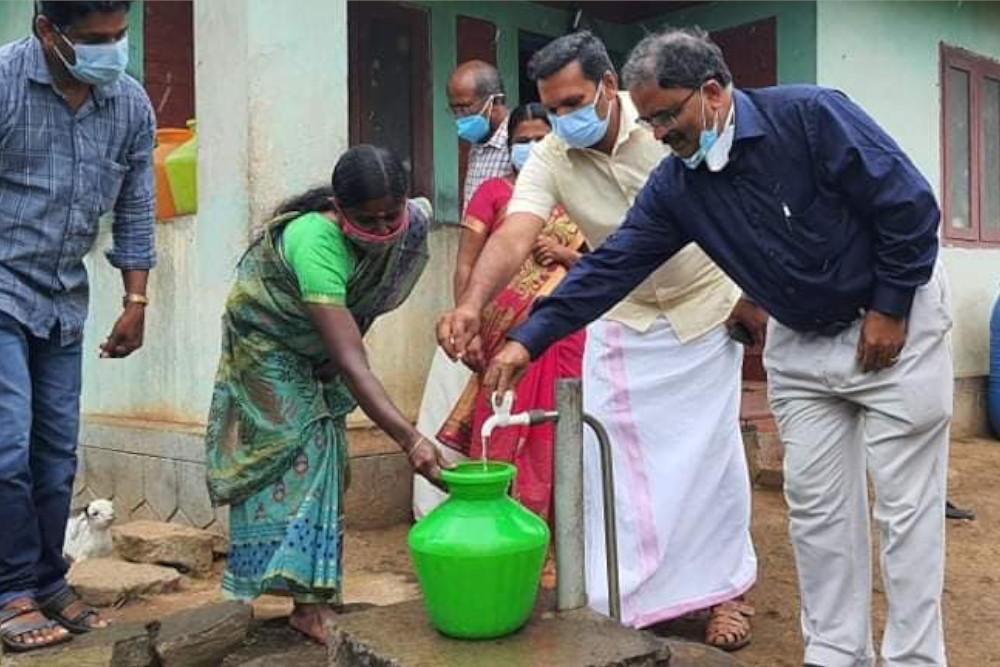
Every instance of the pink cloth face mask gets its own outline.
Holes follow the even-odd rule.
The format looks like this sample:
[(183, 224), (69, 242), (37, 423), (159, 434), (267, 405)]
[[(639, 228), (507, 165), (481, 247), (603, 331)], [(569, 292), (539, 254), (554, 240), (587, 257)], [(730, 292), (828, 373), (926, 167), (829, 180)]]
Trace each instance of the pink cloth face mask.
[(391, 231), (385, 234), (376, 234), (362, 228), (354, 223), (338, 204), (334, 202), (342, 230), (347, 237), (366, 250), (384, 249), (408, 230), (409, 223), (408, 206), (404, 205), (402, 212), (396, 220)]

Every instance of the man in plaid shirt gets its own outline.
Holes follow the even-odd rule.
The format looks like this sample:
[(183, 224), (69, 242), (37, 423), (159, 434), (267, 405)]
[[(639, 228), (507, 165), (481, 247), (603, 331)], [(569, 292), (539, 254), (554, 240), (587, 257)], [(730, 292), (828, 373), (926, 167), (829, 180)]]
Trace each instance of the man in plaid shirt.
[(83, 333), (88, 304), (88, 282), (83, 260), (97, 236), (99, 216), (114, 211), (113, 246), (106, 256), (122, 273), (125, 293), (122, 313), (100, 348), (102, 357), (121, 359), (142, 346), (147, 275), (154, 262), (154, 204), (152, 159), (155, 129), (153, 109), (141, 85), (123, 73), (128, 60), (127, 17), (130, 2), (106, 1), (74, 2), (38, 2), (33, 37), (0, 47), (0, 505), (7, 516), (0, 546), (0, 637), (7, 651), (32, 650), (68, 640), (72, 634), (106, 626), (106, 621), (67, 586), (62, 548), (76, 467)]
[(472, 196), (483, 182), (492, 178), (505, 176), (512, 171), (509, 155), (507, 124), (509, 112), (506, 106), (503, 82), (496, 68), (486, 62), (474, 60), (459, 65), (449, 78), (447, 89), (450, 111), (454, 117), (460, 140), (470, 143), (468, 166), (463, 189), (462, 217)]

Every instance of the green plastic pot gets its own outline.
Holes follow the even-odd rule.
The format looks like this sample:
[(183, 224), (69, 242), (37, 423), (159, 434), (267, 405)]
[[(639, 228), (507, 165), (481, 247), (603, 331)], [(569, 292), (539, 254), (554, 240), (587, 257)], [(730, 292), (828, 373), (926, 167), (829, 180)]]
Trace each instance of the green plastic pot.
[(550, 535), (546, 522), (508, 496), (507, 492), (516, 473), (513, 465), (497, 462), (465, 462), (441, 474), (450, 494), (449, 499), (415, 525), (409, 533), (409, 547), (430, 620), (436, 629), (448, 636), (465, 639), (483, 639), (501, 637), (515, 632), (527, 622), (533, 610)]
[(197, 212), (197, 166), (198, 148), (197, 125), (195, 120), (188, 120), (188, 127), (192, 133), (192, 137), (186, 142), (171, 152), (164, 161), (164, 166), (175, 208), (177, 215), (189, 215)]

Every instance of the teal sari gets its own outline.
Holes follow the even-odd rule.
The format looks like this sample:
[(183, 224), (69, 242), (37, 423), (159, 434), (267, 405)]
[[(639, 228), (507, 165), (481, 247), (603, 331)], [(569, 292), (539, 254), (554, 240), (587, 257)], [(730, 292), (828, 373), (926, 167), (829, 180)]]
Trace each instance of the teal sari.
[[(209, 416), (206, 443), (209, 493), (215, 505), (230, 505), (230, 554), (222, 585), (226, 597), (247, 600), (269, 591), (290, 593), (300, 602), (338, 602), (341, 594), (342, 499), (349, 477), (345, 419), (357, 404), (342, 377), (324, 384), (314, 378), (314, 370), (327, 360), (324, 348), (299, 291), (297, 280), (281, 256), (281, 234), (286, 224), (298, 216), (291, 214), (272, 221), (239, 261), (235, 285), (227, 301), (223, 322), (222, 348)], [(387, 252), (371, 257), (359, 255), (348, 286), (347, 305), (363, 334), (377, 317), (398, 307), (409, 295), (427, 263), (428, 211), (410, 201), (410, 229)]]

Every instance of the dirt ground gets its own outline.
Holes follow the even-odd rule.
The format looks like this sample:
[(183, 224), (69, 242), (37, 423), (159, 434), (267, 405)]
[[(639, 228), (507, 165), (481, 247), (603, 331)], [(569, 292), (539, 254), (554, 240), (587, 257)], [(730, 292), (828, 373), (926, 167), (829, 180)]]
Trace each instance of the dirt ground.
[[(948, 522), (948, 560), (944, 603), (950, 667), (986, 667), (1000, 664), (1000, 568), (1000, 442), (981, 440), (953, 442), (949, 497), (961, 507), (971, 506), (979, 513), (976, 522)], [(780, 493), (772, 490), (756, 490), (754, 500), (754, 535), (760, 564), (758, 584), (750, 596), (757, 609), (753, 644), (735, 655), (748, 667), (801, 667), (801, 642), (798, 625), (798, 603), (796, 579), (788, 538), (785, 507)], [(348, 533), (346, 549), (345, 601), (389, 604), (418, 596), (405, 545), (406, 525), (382, 531)], [(191, 581), (182, 593), (137, 602), (113, 612), (113, 617), (132, 620), (151, 619), (218, 599), (218, 581), (212, 580)], [(257, 617), (274, 617), (287, 614), (291, 604), (282, 598), (262, 598), (255, 607)], [(876, 629), (882, 628), (886, 602), (876, 583), (875, 601)], [(673, 625), (669, 630), (682, 634), (699, 632), (697, 621)]]

